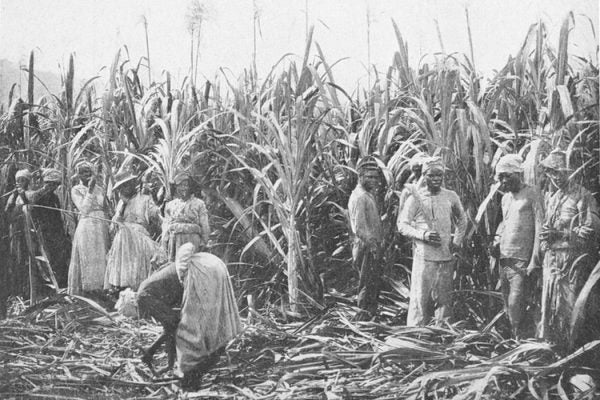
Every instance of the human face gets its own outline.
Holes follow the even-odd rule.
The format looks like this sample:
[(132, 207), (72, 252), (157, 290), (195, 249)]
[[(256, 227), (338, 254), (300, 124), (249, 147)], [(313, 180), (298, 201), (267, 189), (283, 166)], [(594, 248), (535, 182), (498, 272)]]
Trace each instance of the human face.
[(517, 193), (520, 189), (521, 185), (521, 181), (520, 174), (516, 173), (507, 173), (503, 172), (498, 174), (498, 181), (500, 184), (500, 189), (504, 192), (508, 192)]
[(414, 165), (411, 169), (411, 170), (413, 174), (417, 179), (421, 177), (422, 171), (422, 166), (420, 165)]
[(29, 184), (29, 179), (28, 179), (24, 177), (20, 177), (16, 179), (16, 186), (18, 189), (22, 189), (25, 190), (28, 188)]
[(430, 192), (434, 193), (440, 191), (443, 180), (443, 171), (440, 169), (433, 168), (435, 169), (428, 170), (424, 175), (426, 184)]
[(92, 176), (92, 172), (91, 169), (87, 168), (86, 168), (79, 171), (79, 177), (83, 185), (87, 186)]
[(121, 196), (126, 198), (130, 198), (135, 194), (136, 190), (136, 183), (135, 179), (125, 183), (119, 188), (119, 192)]
[(177, 186), (176, 187), (176, 195), (181, 198), (183, 199), (187, 199), (190, 195), (190, 184), (188, 179), (186, 179), (175, 185)]
[(553, 169), (547, 169), (546, 173), (553, 185), (557, 188), (561, 188), (565, 186), (567, 182), (568, 178), (566, 173), (562, 171)]
[(380, 173), (376, 170), (366, 170), (361, 176), (361, 183), (365, 190), (370, 191), (377, 189), (380, 185)]

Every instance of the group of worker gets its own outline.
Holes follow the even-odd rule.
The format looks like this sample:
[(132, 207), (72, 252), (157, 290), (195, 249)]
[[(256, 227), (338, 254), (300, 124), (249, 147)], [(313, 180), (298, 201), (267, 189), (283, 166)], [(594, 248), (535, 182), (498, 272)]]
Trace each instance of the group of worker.
[[(566, 152), (555, 150), (540, 162), (540, 167), (554, 188), (546, 196), (546, 202), (536, 188), (525, 183), (523, 177), (523, 160), (517, 154), (506, 154), (495, 165), (496, 179), (503, 194), (501, 203), (502, 219), (490, 248), (491, 255), (499, 260), (502, 292), (506, 311), (514, 337), (521, 338), (528, 336), (526, 325), (534, 316), (527, 314), (527, 305), (533, 295), (534, 271), (542, 267), (541, 319), (537, 327), (537, 336), (558, 344), (568, 339), (570, 334), (569, 325), (575, 302), (597, 256), (600, 231), (597, 205), (590, 192), (569, 178), (573, 171), (569, 166)], [(459, 197), (455, 192), (443, 187), (444, 165), (441, 158), (417, 154), (411, 160), (412, 177), (399, 194), (397, 225), (399, 233), (414, 242), (407, 326), (423, 326), (432, 322), (439, 323), (452, 319), (453, 285), (456, 268), (456, 256), (463, 245), (467, 224), (467, 218)], [(357, 164), (359, 181), (350, 198), (348, 208), (353, 239), (353, 259), (355, 268), (360, 272), (357, 304), (362, 311), (356, 317), (363, 320), (375, 318), (381, 286), (383, 233), (382, 219), (379, 212), (377, 191), (382, 187), (382, 175), (379, 161), (368, 155)]]
[[(154, 372), (152, 357), (164, 342), (169, 356), (167, 369), (173, 367), (177, 353), (177, 370), (182, 379), (182, 387), (189, 389), (197, 386), (203, 373), (216, 363), (226, 344), (240, 332), (241, 326), (236, 302), (226, 265), (218, 257), (205, 252), (210, 232), (206, 205), (191, 191), (192, 177), (183, 170), (174, 177), (175, 197), (165, 204), (163, 214), (154, 200), (151, 186), (145, 174), (141, 186), (136, 172), (124, 167), (115, 176), (112, 193), (118, 200), (114, 216), (108, 220), (106, 188), (100, 187), (93, 165), (85, 160), (77, 165), (76, 185), (71, 189), (71, 199), (78, 212), (78, 221), (71, 245), (65, 232), (61, 214), (64, 210), (55, 191), (62, 182), (62, 174), (57, 169), (45, 169), (42, 173), (42, 188), (30, 191), (32, 175), (26, 168), (15, 174), (16, 188), (9, 197), (5, 209), (9, 217), (11, 233), (11, 252), (18, 267), (36, 263), (29, 275), (41, 282), (53, 283), (60, 288), (67, 286), (67, 292), (72, 295), (99, 296), (107, 292), (116, 294), (127, 287), (137, 292), (137, 304), (141, 317), (153, 317), (164, 326), (164, 334), (142, 355), (142, 360)], [(31, 254), (40, 254), (52, 268), (38, 268), (37, 260), (32, 259)], [(162, 232), (160, 244), (151, 235), (156, 231)], [(19, 285), (27, 286), (26, 279), (19, 279)]]
[[(118, 200), (113, 219), (108, 219), (106, 189), (100, 186), (92, 164), (85, 160), (77, 165), (77, 184), (72, 187), (71, 198), (79, 216), (71, 249), (64, 231), (59, 200), (55, 192), (62, 179), (60, 171), (48, 169), (42, 173), (43, 187), (30, 191), (31, 174), (27, 169), (16, 172), (16, 190), (9, 196), (6, 207), (11, 221), (11, 253), (25, 266), (28, 252), (34, 245), (54, 268), (59, 287), (67, 286), (70, 294), (93, 294), (98, 291), (130, 288), (137, 292), (137, 304), (142, 317), (152, 316), (164, 326), (164, 332), (141, 358), (154, 373), (153, 355), (163, 343), (168, 353), (168, 370), (176, 362), (185, 388), (196, 388), (202, 375), (217, 362), (226, 344), (242, 330), (238, 310), (226, 264), (217, 257), (205, 251), (209, 233), (208, 213), (204, 202), (191, 192), (192, 177), (183, 171), (174, 176), (175, 197), (167, 202), (162, 213), (156, 202), (147, 178), (140, 187), (137, 174), (126, 168), (116, 174), (111, 192)], [(541, 337), (557, 343), (569, 335), (569, 321), (578, 294), (597, 255), (598, 233), (598, 211), (591, 193), (570, 179), (571, 170), (565, 152), (553, 151), (540, 164), (555, 189), (542, 201), (537, 188), (524, 184), (523, 161), (515, 154), (504, 155), (495, 165), (496, 179), (503, 194), (501, 204), (502, 216), (490, 254), (499, 260), (502, 288), (506, 312), (515, 338), (525, 337), (526, 308), (534, 270), (542, 267), (541, 319), (537, 333)], [(419, 326), (451, 320), (456, 257), (464, 243), (467, 217), (457, 193), (443, 186), (445, 169), (442, 159), (418, 153), (410, 161), (412, 176), (399, 193), (397, 227), (399, 233), (413, 242), (412, 263), (407, 326)], [(357, 320), (368, 320), (376, 317), (381, 286), (383, 244), (386, 240), (377, 196), (383, 182), (381, 163), (374, 156), (366, 156), (357, 163), (358, 183), (348, 201), (354, 268), (359, 271)], [(151, 233), (161, 231), (162, 242), (155, 241)], [(69, 270), (59, 268), (70, 257)], [(35, 240), (25, 233), (36, 231)]]

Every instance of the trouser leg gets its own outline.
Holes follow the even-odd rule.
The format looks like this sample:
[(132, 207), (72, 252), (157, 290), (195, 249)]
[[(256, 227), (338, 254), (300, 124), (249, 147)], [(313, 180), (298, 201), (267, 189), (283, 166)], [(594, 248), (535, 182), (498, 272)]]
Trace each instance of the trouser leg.
[(358, 306), (372, 315), (376, 314), (378, 303), (378, 297), (380, 289), (380, 285), (381, 263), (377, 255), (373, 252), (367, 251), (363, 257), (360, 272), (358, 300)]
[(410, 296), (408, 313), (407, 318), (407, 326), (422, 326), (428, 323), (430, 316), (428, 311), (429, 307), (430, 298), (429, 294), (430, 290), (425, 272), (425, 260), (421, 257), (414, 255), (413, 260), (411, 279)]
[(526, 301), (526, 295), (525, 291), (526, 285), (526, 270), (524, 261), (512, 259), (501, 259), (503, 279), (502, 283), (505, 288), (502, 289), (505, 294), (505, 307), (511, 326), (514, 337), (521, 337), (523, 333), (523, 321), (525, 313)]
[(443, 262), (432, 262), (427, 265), (428, 274), (427, 275), (432, 277), (433, 279), (431, 294), (435, 310), (435, 318), (438, 322), (450, 320), (453, 314), (452, 309), (453, 276), (454, 272), (454, 261), (445, 261)]

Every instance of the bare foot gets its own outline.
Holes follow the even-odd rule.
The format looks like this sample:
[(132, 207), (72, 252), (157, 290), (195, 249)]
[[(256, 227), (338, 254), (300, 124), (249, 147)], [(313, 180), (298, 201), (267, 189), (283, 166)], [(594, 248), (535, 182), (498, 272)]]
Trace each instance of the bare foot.
[(155, 369), (154, 368), (152, 360), (153, 358), (152, 354), (145, 352), (141, 358), (141, 361), (148, 367), (154, 376), (156, 376), (158, 375)]

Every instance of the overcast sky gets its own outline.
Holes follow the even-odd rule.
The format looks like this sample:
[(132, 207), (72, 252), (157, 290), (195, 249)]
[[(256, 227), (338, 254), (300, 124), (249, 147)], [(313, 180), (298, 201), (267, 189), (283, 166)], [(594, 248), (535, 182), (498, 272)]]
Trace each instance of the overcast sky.
[[(412, 67), (423, 56), (441, 51), (435, 23), (437, 19), (446, 52), (469, 52), (465, 7), (469, 9), (476, 68), (485, 73), (502, 67), (510, 54), (515, 54), (523, 41), (529, 26), (540, 18), (548, 24), (550, 37), (556, 44), (561, 22), (571, 9), (576, 15), (576, 27), (572, 35), (573, 53), (596, 60), (597, 54), (598, 0), (375, 0), (371, 1), (361, 0), (203, 0), (209, 11), (208, 18), (202, 28), (200, 72), (212, 80), (220, 66), (229, 69), (236, 76), (252, 63), (253, 17), (256, 5), (258, 10), (261, 30), (257, 45), (259, 74), (266, 74), (277, 60), (286, 53), (303, 54), (305, 39), (306, 9), (309, 23), (315, 25), (315, 40), (320, 44), (329, 63), (348, 57), (335, 68), (334, 75), (347, 84), (354, 85), (358, 79), (365, 84), (367, 57), (367, 8), (370, 14), (371, 60), (383, 72), (389, 66), (397, 45), (391, 22), (394, 18), (408, 42)], [(95, 75), (104, 66), (109, 66), (118, 48), (127, 45), (134, 60), (145, 53), (145, 39), (141, 15), (148, 19), (151, 64), (156, 76), (166, 68), (179, 78), (187, 74), (189, 66), (189, 37), (184, 18), (190, 0), (0, 0), (0, 58), (25, 63), (31, 50), (36, 48), (36, 68), (58, 72), (71, 52), (75, 52), (76, 78), (81, 79)]]

